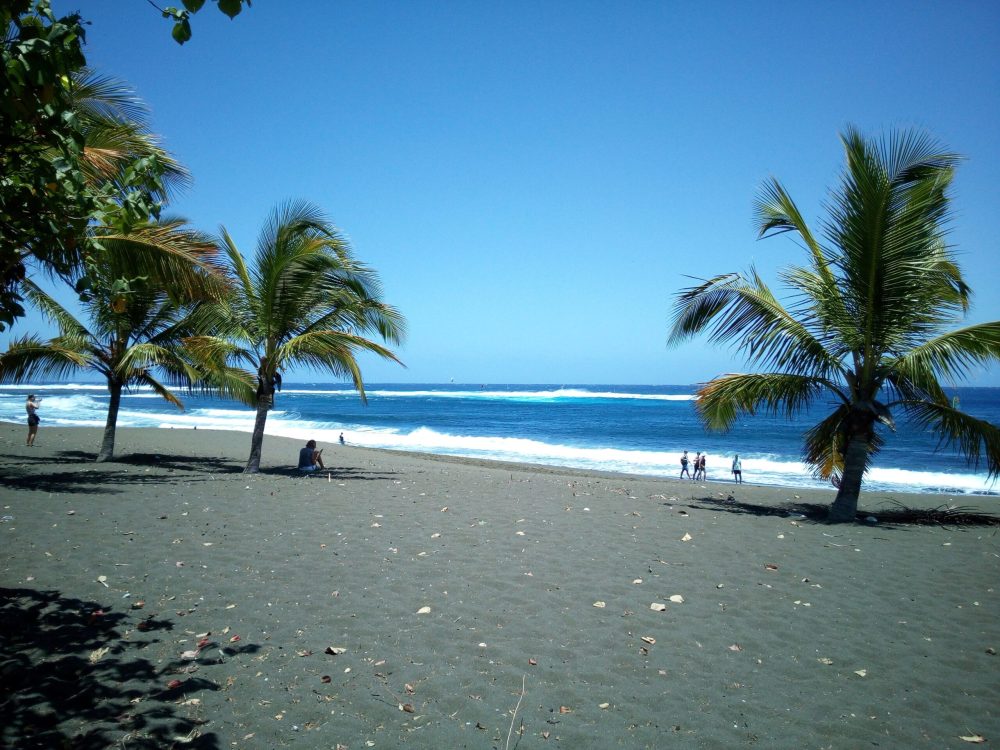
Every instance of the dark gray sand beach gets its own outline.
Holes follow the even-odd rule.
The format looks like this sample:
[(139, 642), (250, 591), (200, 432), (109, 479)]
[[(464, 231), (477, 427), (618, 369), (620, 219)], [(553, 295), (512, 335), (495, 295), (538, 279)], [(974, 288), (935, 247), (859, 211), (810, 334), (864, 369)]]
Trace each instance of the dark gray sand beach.
[(825, 525), (813, 512), (833, 499), (831, 493), (605, 475), (325, 446), (329, 472), (304, 478), (291, 471), (299, 442), (266, 437), (261, 475), (242, 476), (249, 435), (208, 431), (119, 429), (116, 462), (94, 465), (100, 429), (42, 427), (36, 447), (24, 447), (24, 426), (3, 424), (0, 429), (0, 740), (5, 748), (705, 748), (960, 748), (1000, 744), (1000, 535), (995, 525), (912, 525), (884, 520), (894, 501), (921, 508), (956, 503), (996, 513), (998, 498), (866, 495), (861, 502), (881, 521), (870, 525)]

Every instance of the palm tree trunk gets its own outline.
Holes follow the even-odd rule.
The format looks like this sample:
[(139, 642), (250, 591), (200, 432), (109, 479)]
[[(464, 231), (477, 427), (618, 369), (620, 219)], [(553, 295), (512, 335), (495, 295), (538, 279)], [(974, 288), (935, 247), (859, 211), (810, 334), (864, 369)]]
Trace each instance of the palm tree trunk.
[(839, 491), (828, 513), (828, 520), (832, 522), (853, 522), (856, 517), (858, 501), (869, 448), (869, 440), (863, 435), (854, 435), (849, 438), (844, 460), (844, 469)]
[(251, 452), (246, 466), (243, 473), (257, 473), (259, 472), (265, 424), (269, 407), (269, 400), (265, 397), (258, 397), (256, 416), (254, 428), (251, 441)]
[(110, 395), (110, 399), (106, 423), (101, 448), (95, 461), (100, 462), (110, 461), (113, 457), (116, 432), (116, 425), (121, 399), (122, 383), (109, 381), (108, 387)]

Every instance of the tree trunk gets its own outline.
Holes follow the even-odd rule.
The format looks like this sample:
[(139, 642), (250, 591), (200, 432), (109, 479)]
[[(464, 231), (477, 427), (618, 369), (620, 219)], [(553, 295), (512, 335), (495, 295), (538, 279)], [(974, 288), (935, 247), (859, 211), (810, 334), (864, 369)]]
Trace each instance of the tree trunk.
[(268, 410), (270, 405), (268, 397), (258, 397), (256, 416), (254, 428), (251, 441), (251, 452), (246, 466), (243, 473), (259, 473), (264, 431)]
[(853, 522), (856, 517), (858, 501), (869, 448), (869, 440), (863, 435), (854, 435), (849, 438), (844, 461), (844, 470), (839, 490), (828, 514), (828, 520), (832, 522)]
[(112, 460), (114, 451), (117, 418), (119, 410), (121, 398), (122, 384), (117, 382), (109, 382), (108, 386), (110, 397), (107, 419), (100, 451), (96, 459), (97, 462), (104, 462)]

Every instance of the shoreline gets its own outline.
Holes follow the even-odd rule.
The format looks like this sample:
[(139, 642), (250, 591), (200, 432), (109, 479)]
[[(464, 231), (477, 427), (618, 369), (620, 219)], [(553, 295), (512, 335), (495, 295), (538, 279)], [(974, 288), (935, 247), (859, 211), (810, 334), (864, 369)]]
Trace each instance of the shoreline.
[[(42, 427), (36, 448), (25, 448), (23, 425), (1, 424), (0, 446), (0, 745), (23, 748), (128, 746), (132, 748), (393, 747), (505, 748), (510, 747), (802, 747), (968, 747), (966, 736), (999, 737), (1000, 534), (989, 526), (827, 525), (809, 517), (810, 507), (826, 508), (829, 493), (609, 475), (331, 445), (323, 454), (330, 470), (304, 477), (290, 467), (301, 441), (266, 436), (260, 475), (243, 475), (250, 435), (202, 430), (120, 429), (116, 462), (93, 463), (103, 429)], [(938, 505), (939, 496), (913, 495), (906, 503)], [(863, 508), (876, 508), (881, 498), (862, 495)]]
[[(381, 454), (476, 466), (554, 474), (611, 478), (617, 477), (634, 481), (663, 482), (678, 488), (712, 486), (723, 492), (725, 487), (754, 488), (759, 491), (816, 497), (812, 502), (832, 503), (835, 491), (832, 487), (757, 483), (746, 479), (743, 484), (737, 485), (730, 479), (712, 478), (698, 482), (660, 475), (619, 472), (551, 464), (543, 464), (447, 454), (353, 445), (340, 446), (332, 441), (322, 444), (330, 448), (369, 451)], [(880, 497), (882, 503), (903, 497), (905, 506), (914, 508), (935, 507), (941, 503), (932, 503), (933, 499), (945, 498), (956, 505), (979, 507), (980, 503), (967, 501), (985, 501), (988, 506), (991, 499), (1000, 499), (1000, 490), (968, 493), (958, 492), (924, 492), (881, 490), (862, 490), (859, 509), (864, 505), (866, 497)], [(132, 432), (157, 434), (194, 433), (219, 435), (225, 443), (237, 446), (245, 442), (245, 452), (234, 451), (231, 459), (243, 466), (249, 453), (250, 432), (190, 428), (118, 427), (115, 460), (118, 460), (121, 436)], [(292, 468), (302, 441), (296, 438), (265, 434), (261, 467), (263, 472), (285, 468)], [(97, 431), (93, 439), (95, 456), (104, 428), (77, 426), (47, 426), (43, 424), (43, 430)], [(268, 457), (268, 442), (279, 443), (282, 447), (276, 450), (277, 456)], [(20, 423), (0, 421), (0, 428), (24, 428)], [(985, 512), (995, 512), (988, 507), (981, 507)], [(996, 512), (1000, 512), (1000, 503), (996, 503)]]

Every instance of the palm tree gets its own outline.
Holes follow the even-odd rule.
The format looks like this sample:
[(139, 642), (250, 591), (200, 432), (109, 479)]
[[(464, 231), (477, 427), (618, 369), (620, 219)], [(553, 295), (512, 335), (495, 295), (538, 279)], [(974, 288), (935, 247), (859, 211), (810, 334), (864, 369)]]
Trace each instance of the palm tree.
[(375, 333), (384, 342), (398, 344), (403, 340), (405, 322), (397, 310), (381, 301), (381, 288), (375, 271), (354, 259), (348, 245), (316, 207), (303, 203), (291, 203), (277, 207), (259, 235), (256, 252), (250, 267), (224, 228), (220, 244), (229, 261), (233, 288), (226, 302), (217, 308), (217, 335), (193, 336), (185, 342), (201, 366), (212, 372), (219, 390), (257, 409), (246, 473), (259, 472), (265, 424), (282, 371), (296, 364), (350, 378), (364, 401), (364, 386), (356, 355), (365, 351), (399, 363), (394, 353), (363, 335)]
[(894, 429), (893, 410), (901, 411), (915, 424), (936, 434), (943, 443), (956, 445), (974, 466), (985, 460), (990, 478), (1000, 476), (1000, 428), (959, 411), (948, 399), (940, 382), (962, 378), (970, 369), (1000, 359), (1000, 322), (979, 323), (951, 330), (966, 314), (971, 293), (945, 240), (950, 213), (948, 191), (958, 159), (929, 138), (914, 132), (898, 133), (883, 141), (868, 140), (851, 127), (842, 137), (847, 163), (838, 191), (831, 197), (821, 242), (808, 227), (792, 199), (776, 179), (766, 184), (755, 206), (760, 237), (793, 232), (807, 248), (809, 266), (785, 269), (780, 276), (793, 292), (786, 308), (752, 268), (748, 275), (724, 274), (682, 291), (677, 298), (669, 341), (674, 344), (709, 328), (711, 341), (732, 343), (758, 373), (722, 375), (701, 387), (696, 409), (709, 429), (728, 429), (740, 414), (753, 414), (758, 410), (791, 416), (824, 395), (836, 403), (832, 412), (804, 435), (804, 459), (821, 478), (832, 478), (840, 487), (828, 517), (834, 521), (854, 520), (863, 476), (886, 437), (877, 425)]
[[(156, 369), (165, 373), (169, 382), (190, 386), (201, 378), (184, 354), (181, 340), (207, 326), (205, 301), (222, 297), (223, 291), (219, 270), (214, 264), (215, 244), (197, 233), (183, 229), (179, 219), (137, 228), (128, 235), (99, 235), (103, 248), (100, 264), (91, 269), (91, 284), (83, 306), (92, 325), (86, 326), (30, 279), (23, 282), (27, 299), (58, 327), (59, 335), (47, 341), (30, 334), (12, 342), (8, 350), (0, 356), (0, 382), (16, 382), (38, 377), (59, 379), (79, 370), (91, 369), (106, 377), (110, 398), (106, 424), (97, 462), (109, 461), (113, 456), (118, 414), (123, 390), (133, 386), (147, 386), (165, 399), (183, 409), (180, 399), (152, 374)], [(155, 267), (158, 276), (178, 278), (178, 285), (168, 290), (154, 278), (133, 276), (142, 265)], [(136, 257), (147, 259), (137, 264)]]

